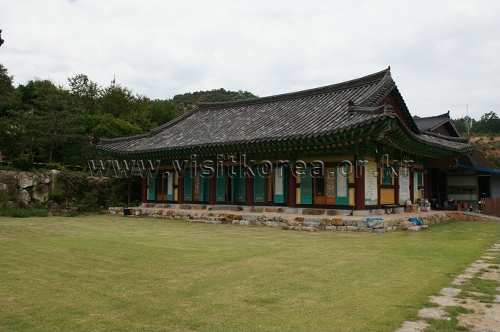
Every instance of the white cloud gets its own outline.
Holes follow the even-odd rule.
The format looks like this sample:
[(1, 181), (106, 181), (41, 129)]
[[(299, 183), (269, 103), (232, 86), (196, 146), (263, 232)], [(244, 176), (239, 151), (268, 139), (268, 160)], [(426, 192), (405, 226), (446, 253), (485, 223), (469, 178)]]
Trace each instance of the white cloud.
[(0, 48), (0, 61), (15, 78), (16, 84), (23, 84), (34, 78), (49, 78), (59, 85), (67, 85), (67, 78), (83, 73), (97, 83), (106, 87), (115, 75), (118, 82), (139, 94), (154, 98), (166, 99), (180, 93), (211, 89), (245, 90), (264, 96), (317, 87), (355, 78), (381, 70), (390, 65), (395, 80), (412, 113), (425, 117), (450, 111), (453, 118), (465, 116), (468, 104), (469, 114), (477, 118), (489, 111), (499, 112), (500, 64), (497, 58), (500, 53), (500, 2), (493, 0), (472, 1), (468, 0), (418, 1), (333, 1), (329, 0), (291, 1), (221, 1), (87, 0), (21, 0), (2, 4), (0, 19), (5, 44)]

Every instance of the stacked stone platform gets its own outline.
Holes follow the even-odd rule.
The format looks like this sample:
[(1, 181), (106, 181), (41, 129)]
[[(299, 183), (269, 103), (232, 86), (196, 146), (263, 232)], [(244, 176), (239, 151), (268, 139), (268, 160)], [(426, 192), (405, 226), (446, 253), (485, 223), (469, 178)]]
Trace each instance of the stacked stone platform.
[[(451, 211), (437, 211), (418, 213), (408, 213), (404, 212), (390, 215), (381, 215), (376, 212), (361, 213), (346, 215), (347, 211), (316, 209), (295, 209), (276, 207), (209, 206), (204, 205), (176, 204), (151, 204), (137, 207), (126, 208), (114, 207), (109, 208), (109, 214), (120, 214), (132, 217), (143, 217), (172, 219), (211, 224), (227, 224), (253, 226), (279, 227), (285, 230), (313, 231), (365, 232), (382, 233), (395, 230), (414, 231), (419, 231), (435, 224), (446, 222), (452, 219), (456, 213)], [(419, 226), (408, 220), (412, 218), (417, 218), (425, 225)]]

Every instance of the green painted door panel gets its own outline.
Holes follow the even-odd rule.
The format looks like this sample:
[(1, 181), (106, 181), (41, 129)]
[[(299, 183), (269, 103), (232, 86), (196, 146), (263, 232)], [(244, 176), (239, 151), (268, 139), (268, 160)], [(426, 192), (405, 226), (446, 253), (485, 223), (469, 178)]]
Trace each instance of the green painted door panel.
[(303, 204), (312, 204), (313, 200), (313, 181), (310, 168), (308, 168), (303, 170), (304, 174), (301, 175), (300, 184), (300, 203)]

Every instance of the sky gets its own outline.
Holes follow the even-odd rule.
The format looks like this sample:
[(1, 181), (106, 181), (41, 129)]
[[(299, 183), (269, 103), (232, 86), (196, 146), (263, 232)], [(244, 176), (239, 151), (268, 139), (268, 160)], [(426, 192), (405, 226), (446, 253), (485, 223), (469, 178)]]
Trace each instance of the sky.
[(154, 99), (171, 99), (177, 94), (222, 88), (233, 91), (248, 91), (262, 97), (314, 88), (350, 80), (383, 70), (390, 66), (392, 75), (412, 115), (423, 117), (438, 115), (450, 111), (450, 116), (455, 119), (468, 115), (478, 120), (484, 113), (493, 112), (500, 116), (500, 0), (348, 0), (265, 0), (51, 0), (0, 0), (0, 27), (5, 42), (0, 48), (0, 62), (14, 78), (14, 86), (38, 79), (50, 79), (54, 84), (68, 88), (68, 79), (82, 73), (102, 87), (109, 86), (112, 80), (139, 95)]

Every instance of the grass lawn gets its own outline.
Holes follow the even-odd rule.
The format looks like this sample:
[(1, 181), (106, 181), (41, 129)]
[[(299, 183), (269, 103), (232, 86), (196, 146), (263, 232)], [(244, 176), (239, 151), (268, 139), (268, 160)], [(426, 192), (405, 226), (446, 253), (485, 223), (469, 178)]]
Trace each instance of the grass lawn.
[(455, 275), (462, 273), (468, 264), (480, 258), (486, 248), (499, 240), (500, 230), (499, 223), (455, 222), (433, 226), (429, 230), (416, 233), (396, 232), (381, 234), (329, 232), (299, 232), (263, 227), (200, 224), (160, 219), (144, 219), (101, 215), (70, 218), (57, 217), (16, 219), (0, 217), (0, 330), (86, 330), (132, 330), (289, 331), (393, 331), (408, 319), (414, 319), (417, 312), (427, 301), (427, 297), (449, 285)]

